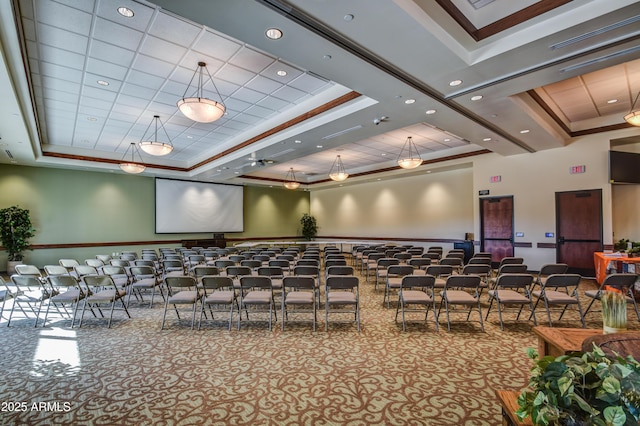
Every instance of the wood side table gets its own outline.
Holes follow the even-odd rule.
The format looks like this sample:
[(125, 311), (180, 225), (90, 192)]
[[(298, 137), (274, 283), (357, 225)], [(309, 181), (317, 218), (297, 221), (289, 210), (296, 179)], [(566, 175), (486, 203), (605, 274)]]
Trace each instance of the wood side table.
[(537, 326), (533, 328), (533, 332), (537, 335), (539, 340), (538, 351), (540, 357), (548, 355), (556, 357), (572, 352), (581, 351), (582, 342), (588, 337), (601, 334), (604, 332), (600, 329), (564, 328), (557, 328), (551, 327)]
[(502, 409), (502, 426), (532, 426), (533, 424), (530, 417), (521, 420), (515, 415), (515, 411), (519, 408), (517, 401), (520, 391), (508, 390), (496, 390), (495, 392)]

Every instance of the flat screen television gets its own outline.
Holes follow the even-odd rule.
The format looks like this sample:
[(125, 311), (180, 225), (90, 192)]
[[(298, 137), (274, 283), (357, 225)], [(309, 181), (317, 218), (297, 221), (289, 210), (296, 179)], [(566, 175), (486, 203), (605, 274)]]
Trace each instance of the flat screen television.
[(640, 184), (640, 154), (638, 153), (615, 151), (609, 151), (609, 175), (610, 183), (623, 183)]

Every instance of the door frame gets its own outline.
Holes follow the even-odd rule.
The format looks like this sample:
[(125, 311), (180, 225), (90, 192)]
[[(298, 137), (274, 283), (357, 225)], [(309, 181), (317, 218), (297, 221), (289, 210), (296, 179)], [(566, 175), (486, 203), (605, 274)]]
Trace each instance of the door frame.
[(514, 237), (515, 227), (514, 200), (514, 195), (505, 195), (503, 196), (499, 196), (479, 197), (480, 223), (480, 250), (485, 252), (485, 241), (484, 218), (484, 214), (483, 201), (487, 200), (496, 199), (511, 199), (512, 212), (511, 217), (511, 235), (510, 239), (512, 251), (515, 255), (515, 241)]

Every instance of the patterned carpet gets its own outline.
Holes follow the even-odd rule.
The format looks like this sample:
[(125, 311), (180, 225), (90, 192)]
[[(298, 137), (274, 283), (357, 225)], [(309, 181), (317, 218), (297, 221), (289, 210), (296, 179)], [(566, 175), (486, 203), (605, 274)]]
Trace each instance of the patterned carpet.
[[(309, 324), (293, 324), (280, 332), (279, 322), (270, 333), (263, 322), (255, 322), (229, 332), (224, 321), (206, 322), (201, 331), (190, 330), (188, 321), (176, 322), (174, 313), (169, 312), (166, 330), (160, 330), (163, 307), (159, 300), (151, 309), (132, 305), (130, 320), (121, 312), (115, 312), (112, 328), (88, 315), (81, 329), (68, 327), (68, 320), (56, 319), (50, 326), (33, 328), (34, 320), (19, 315), (8, 329), (4, 318), (0, 327), (2, 370), (0, 381), (1, 425), (368, 425), (501, 425), (500, 410), (493, 389), (522, 389), (526, 384), (531, 363), (526, 356), (526, 348), (538, 345), (529, 323), (513, 323), (511, 313), (502, 332), (494, 308), (482, 334), (478, 322), (463, 322), (467, 315), (455, 314), (451, 332), (447, 332), (444, 313), (440, 319), (441, 331), (435, 332), (434, 323), (409, 322), (406, 333), (394, 322), (395, 308), (388, 309), (382, 304), (383, 292), (373, 292), (373, 285), (361, 282), (362, 330), (359, 334), (352, 324), (332, 324), (326, 333), (322, 314), (315, 334)], [(588, 327), (601, 328), (599, 313), (590, 313)], [(572, 313), (560, 325), (566, 327), (580, 326)], [(630, 315), (630, 328), (640, 329), (638, 322)], [(584, 288), (595, 286), (589, 281), (584, 281)]]

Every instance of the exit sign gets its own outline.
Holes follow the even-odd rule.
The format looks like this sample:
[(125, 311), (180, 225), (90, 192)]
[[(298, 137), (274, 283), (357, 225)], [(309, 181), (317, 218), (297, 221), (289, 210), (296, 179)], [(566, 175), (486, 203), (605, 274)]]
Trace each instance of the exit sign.
[(576, 174), (585, 173), (586, 169), (586, 166), (584, 165), (580, 165), (578, 166), (571, 166), (570, 170), (570, 174)]
[(490, 183), (496, 183), (501, 182), (501, 176), (499, 175), (495, 176), (491, 176), (490, 179)]

